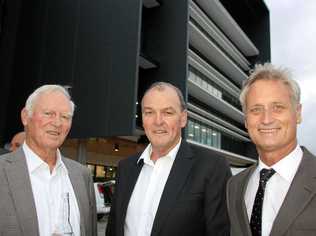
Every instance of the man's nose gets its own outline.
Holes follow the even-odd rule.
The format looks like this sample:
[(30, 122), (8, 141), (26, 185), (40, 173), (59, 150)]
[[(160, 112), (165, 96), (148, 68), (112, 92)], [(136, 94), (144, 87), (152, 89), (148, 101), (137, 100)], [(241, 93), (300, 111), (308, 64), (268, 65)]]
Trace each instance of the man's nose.
[(58, 115), (56, 115), (53, 120), (53, 124), (56, 126), (60, 126), (62, 123), (62, 116)]
[(158, 113), (157, 113), (155, 117), (155, 124), (160, 125), (163, 123), (163, 118), (162, 114)]
[(269, 109), (264, 109), (264, 111), (262, 115), (262, 123), (264, 124), (268, 124), (272, 122), (273, 122), (273, 115), (271, 110)]

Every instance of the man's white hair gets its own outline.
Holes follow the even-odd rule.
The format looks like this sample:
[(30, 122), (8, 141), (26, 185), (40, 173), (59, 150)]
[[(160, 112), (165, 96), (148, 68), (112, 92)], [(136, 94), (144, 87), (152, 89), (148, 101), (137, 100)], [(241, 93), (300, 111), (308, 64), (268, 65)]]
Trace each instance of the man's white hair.
[(289, 69), (275, 66), (270, 63), (263, 64), (259, 64), (255, 65), (255, 69), (251, 73), (248, 79), (244, 81), (243, 86), (239, 99), (241, 103), (244, 114), (246, 111), (246, 100), (250, 87), (254, 83), (259, 80), (268, 80), (279, 81), (288, 87), (291, 95), (291, 100), (293, 107), (295, 107), (300, 104), (300, 93), (301, 95), (299, 84), (293, 79)]
[(38, 88), (28, 97), (26, 101), (25, 108), (27, 112), (29, 117), (31, 117), (33, 113), (35, 104), (40, 95), (45, 94), (43, 93), (60, 92), (66, 96), (69, 100), (70, 105), (71, 109), (71, 115), (73, 115), (75, 107), (75, 105), (73, 101), (72, 102), (71, 97), (67, 89), (64, 87), (60, 85), (56, 85), (50, 84), (52, 85), (44, 85)]

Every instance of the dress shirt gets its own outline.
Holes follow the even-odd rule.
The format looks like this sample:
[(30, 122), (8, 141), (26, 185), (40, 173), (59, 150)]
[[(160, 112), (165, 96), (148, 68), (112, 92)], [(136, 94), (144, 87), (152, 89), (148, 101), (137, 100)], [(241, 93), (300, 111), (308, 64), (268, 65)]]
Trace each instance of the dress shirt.
[(260, 158), (258, 165), (256, 169), (253, 173), (249, 180), (247, 188), (245, 195), (245, 204), (247, 209), (248, 219), (250, 220), (256, 193), (258, 188), (260, 176), (260, 171), (264, 168), (269, 169), (273, 168), (276, 172), (269, 180), (266, 185), (263, 204), (262, 215), (262, 236), (268, 236), (272, 228), (273, 223), (278, 212), (283, 202), (302, 159), (303, 153), (300, 147), (297, 145), (295, 149), (289, 154), (285, 157), (273, 165), (269, 167), (262, 162)]
[(62, 161), (60, 152), (57, 149), (57, 158), (56, 165), (51, 173), (47, 163), (43, 161), (40, 157), (31, 150), (24, 141), (23, 148), (26, 158), (27, 165), (30, 178), (37, 215), (40, 236), (49, 236), (61, 229), (62, 225), (61, 221), (63, 213), (62, 199), (65, 194), (69, 193), (70, 217), (70, 222), (74, 235), (75, 236), (80, 236), (80, 215), (77, 202), (72, 185), (69, 178), (67, 169)]
[(164, 188), (181, 143), (181, 138), (179, 143), (166, 155), (159, 158), (155, 163), (150, 159), (152, 151), (151, 145), (149, 144), (140, 157), (138, 162), (142, 160), (144, 163), (136, 183), (130, 199), (126, 215), (124, 227), (124, 236), (150, 236), (154, 220)]

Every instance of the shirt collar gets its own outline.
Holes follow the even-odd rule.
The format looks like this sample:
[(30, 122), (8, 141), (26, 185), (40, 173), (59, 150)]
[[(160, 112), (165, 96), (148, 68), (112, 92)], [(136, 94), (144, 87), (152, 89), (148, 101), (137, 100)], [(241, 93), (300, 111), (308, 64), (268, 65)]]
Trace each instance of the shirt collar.
[[(154, 163), (150, 158), (152, 151), (152, 146), (150, 142), (139, 158), (137, 162), (138, 165), (139, 163), (142, 159), (144, 163), (150, 165), (154, 166)], [(171, 159), (173, 162), (175, 159), (177, 154), (180, 147), (181, 142), (182, 138), (180, 136), (180, 139), (176, 146), (172, 149), (164, 156), (160, 157), (161, 158), (167, 157)]]
[[(30, 173), (32, 173), (37, 170), (40, 166), (45, 165), (49, 166), (47, 164), (47, 163), (42, 160), (26, 143), (25, 141), (22, 146), (24, 152), (26, 157), (27, 166)], [(57, 157), (56, 164), (54, 168), (56, 171), (60, 168), (67, 172), (67, 169), (64, 163), (63, 163), (59, 149), (57, 149)]]
[(266, 169), (272, 168), (283, 178), (289, 182), (291, 182), (293, 179), (295, 175), (301, 161), (302, 160), (303, 152), (299, 145), (297, 145), (295, 149), (290, 153), (279, 161), (273, 165), (269, 167), (262, 162), (260, 158), (259, 157), (258, 169), (259, 171), (264, 168), (268, 168)]

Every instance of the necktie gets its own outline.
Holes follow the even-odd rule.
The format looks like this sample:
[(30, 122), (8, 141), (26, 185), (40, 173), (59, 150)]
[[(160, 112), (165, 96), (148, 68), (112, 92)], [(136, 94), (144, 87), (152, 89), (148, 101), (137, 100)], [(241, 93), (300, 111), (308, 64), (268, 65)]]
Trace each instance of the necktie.
[(262, 209), (266, 184), (270, 177), (276, 172), (272, 169), (262, 169), (260, 172), (260, 178), (259, 185), (255, 198), (250, 221), (250, 225), (252, 233), (252, 236), (261, 236), (262, 213)]

